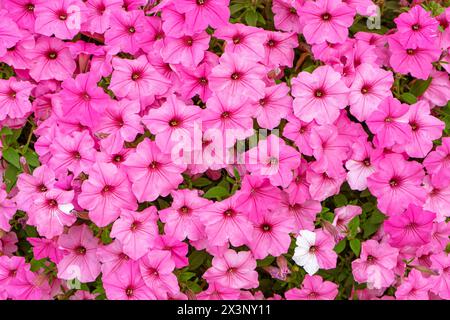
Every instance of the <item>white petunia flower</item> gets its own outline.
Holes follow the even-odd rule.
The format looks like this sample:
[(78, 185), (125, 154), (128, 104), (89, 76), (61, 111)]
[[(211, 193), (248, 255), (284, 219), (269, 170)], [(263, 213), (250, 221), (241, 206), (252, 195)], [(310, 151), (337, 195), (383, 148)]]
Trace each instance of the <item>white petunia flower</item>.
[(314, 248), (316, 240), (316, 234), (308, 230), (301, 230), (300, 234), (297, 238), (296, 242), (297, 246), (294, 253), (293, 258), (296, 264), (304, 268), (306, 272), (310, 275), (314, 274), (320, 269), (317, 258), (314, 252)]

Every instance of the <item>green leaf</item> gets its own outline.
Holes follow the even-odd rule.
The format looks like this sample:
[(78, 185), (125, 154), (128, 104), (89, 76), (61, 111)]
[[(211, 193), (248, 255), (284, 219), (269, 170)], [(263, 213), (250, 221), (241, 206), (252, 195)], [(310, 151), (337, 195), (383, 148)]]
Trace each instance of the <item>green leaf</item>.
[(257, 260), (257, 266), (260, 267), (265, 267), (271, 265), (275, 259), (275, 257), (269, 255), (265, 258), (261, 260)]
[(345, 238), (339, 242), (334, 248), (334, 251), (338, 254), (345, 250), (347, 240)]
[(213, 182), (208, 179), (203, 177), (201, 177), (197, 179), (193, 181), (192, 180), (192, 185), (196, 187), (203, 187), (211, 184)]
[(413, 104), (417, 102), (417, 100), (416, 96), (411, 93), (407, 92), (406, 92), (402, 94), (400, 98), (403, 102), (405, 102), (409, 104)]
[(350, 232), (350, 236), (353, 237), (357, 234), (359, 230), (360, 221), (358, 216), (356, 216), (349, 222), (348, 227), (348, 228)]
[(190, 281), (188, 281), (187, 284), (187, 288), (194, 292), (194, 293), (198, 293), (202, 291), (202, 289), (197, 283)]
[(40, 164), (38, 156), (35, 152), (30, 149), (28, 149), (24, 156), (25, 156), (26, 159), (28, 164), (29, 165), (33, 167), (38, 167)]
[(8, 193), (15, 184), (17, 180), (17, 176), (20, 171), (14, 166), (11, 165), (7, 167), (4, 176), (4, 181), (7, 187), (7, 188)]
[(256, 11), (252, 10), (247, 10), (245, 14), (245, 19), (246, 23), (250, 26), (256, 26), (257, 24), (258, 19), (258, 15)]
[(340, 207), (345, 206), (348, 202), (346, 196), (343, 194), (338, 194), (333, 197), (333, 200), (336, 206), (336, 207)]
[(361, 243), (359, 239), (353, 239), (349, 241), (350, 247), (358, 258), (361, 250)]
[(192, 272), (184, 272), (180, 274), (179, 274), (178, 278), (180, 282), (185, 282), (191, 279), (196, 276), (196, 274)]
[(431, 83), (432, 79), (430, 76), (427, 80), (421, 80), (419, 79), (415, 80), (411, 87), (410, 91), (415, 97), (419, 97), (423, 95), (423, 94), (428, 88)]
[(370, 222), (374, 224), (379, 224), (383, 222), (385, 220), (386, 216), (377, 209), (373, 211), (369, 219)]
[(13, 134), (13, 132), (10, 128), (6, 127), (3, 127), (0, 131), (0, 135), (6, 135), (4, 136), (11, 135)]
[(11, 148), (7, 148), (3, 150), (3, 158), (11, 164), (15, 166), (16, 168), (20, 169), (20, 157), (19, 153), (15, 150)]
[(229, 195), (228, 191), (223, 187), (221, 186), (215, 186), (208, 190), (204, 195), (205, 198), (210, 199), (214, 199), (212, 198), (219, 199), (223, 198)]
[(234, 4), (230, 6), (230, 11), (231, 15), (233, 15), (238, 12), (246, 8), (247, 6), (247, 4), (239, 3), (238, 4)]
[(188, 259), (189, 259), (189, 269), (191, 270), (195, 270), (199, 268), (204, 262), (206, 259), (208, 255), (207, 254), (204, 250), (200, 251), (193, 251), (190, 255)]

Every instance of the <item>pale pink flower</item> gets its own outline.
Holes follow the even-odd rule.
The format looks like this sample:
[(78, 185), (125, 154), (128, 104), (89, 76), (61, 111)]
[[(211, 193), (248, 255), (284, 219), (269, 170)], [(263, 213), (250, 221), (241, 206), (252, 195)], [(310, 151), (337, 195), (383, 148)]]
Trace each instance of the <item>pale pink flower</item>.
[(285, 296), (287, 300), (333, 300), (337, 296), (338, 292), (338, 287), (335, 283), (328, 281), (324, 281), (321, 276), (316, 275), (312, 276), (306, 274), (300, 289), (296, 288), (291, 289), (285, 292)]

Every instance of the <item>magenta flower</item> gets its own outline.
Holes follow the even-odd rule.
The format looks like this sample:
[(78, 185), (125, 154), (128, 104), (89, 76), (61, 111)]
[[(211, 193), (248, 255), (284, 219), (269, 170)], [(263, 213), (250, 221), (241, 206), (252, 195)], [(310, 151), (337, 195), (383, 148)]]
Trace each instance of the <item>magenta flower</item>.
[(111, 82), (109, 88), (119, 97), (123, 98), (125, 97), (131, 100), (138, 100), (145, 105), (154, 101), (155, 95), (162, 95), (169, 89), (170, 81), (157, 72), (153, 66), (148, 61), (144, 55), (135, 60), (131, 60), (116, 58), (113, 59), (112, 63), (114, 70), (112, 74)]
[(100, 115), (104, 112), (105, 108), (110, 102), (111, 100), (107, 94), (101, 88), (96, 85), (100, 77), (92, 72), (78, 75), (75, 79), (69, 78), (64, 81), (62, 85), (62, 106), (65, 116), (78, 120), (83, 124), (91, 127), (96, 124)]
[(240, 190), (236, 194), (236, 201), (238, 208), (244, 212), (248, 213), (249, 219), (253, 221), (261, 214), (269, 210), (275, 210), (278, 206), (282, 198), (282, 194), (281, 190), (273, 186), (267, 178), (254, 175), (245, 175), (243, 178)]
[(267, 38), (264, 44), (265, 50), (265, 57), (263, 63), (267, 66), (271, 68), (276, 68), (282, 66), (293, 67), (294, 51), (293, 49), (298, 46), (298, 39), (296, 33), (270, 32), (266, 32)]
[(138, 212), (122, 209), (119, 218), (115, 221), (111, 230), (110, 236), (119, 240), (123, 248), (123, 252), (133, 260), (138, 260), (147, 253), (158, 233), (156, 208), (152, 206), (141, 212)]
[(434, 175), (450, 178), (450, 138), (445, 136), (442, 140), (442, 145), (438, 146), (435, 151), (430, 152), (425, 159), (423, 163), (428, 172)]
[(27, 241), (32, 245), (33, 249), (33, 254), (36, 259), (40, 259), (49, 258), (53, 262), (57, 264), (61, 261), (64, 256), (65, 251), (59, 247), (56, 238), (52, 239), (40, 238), (28, 238)]
[(102, 139), (100, 143), (104, 149), (116, 155), (122, 154), (115, 162), (119, 160), (119, 164), (124, 161), (123, 156), (127, 151), (122, 149), (124, 142), (132, 142), (138, 134), (143, 133), (143, 128), (141, 124), (141, 118), (139, 115), (141, 109), (138, 101), (123, 99), (118, 102), (112, 101), (107, 105), (105, 111), (98, 119), (97, 125), (95, 130), (98, 136), (106, 135), (106, 138)]
[(340, 74), (328, 66), (323, 66), (318, 68), (311, 74), (307, 72), (301, 72), (297, 77), (292, 80), (292, 94), (294, 97), (293, 108), (294, 106), (294, 114), (301, 120), (307, 122), (314, 120), (319, 124), (331, 124), (339, 117), (339, 110), (345, 108), (348, 103), (348, 89), (341, 79)]
[(68, 251), (68, 254), (57, 264), (58, 272), (58, 278), (67, 280), (76, 279), (82, 282), (91, 282), (95, 280), (100, 273), (100, 264), (96, 256), (96, 253), (98, 245), (98, 239), (93, 236), (92, 232), (87, 225), (72, 226), (66, 235), (65, 233), (59, 237), (58, 243), (60, 247)]
[(203, 60), (205, 52), (209, 48), (210, 36), (205, 31), (189, 35), (184, 35), (180, 37), (166, 37), (164, 40), (164, 46), (160, 52), (164, 62), (172, 64), (180, 64), (186, 67), (193, 68), (197, 67), (199, 63)]
[(402, 43), (407, 47), (416, 48), (428, 43), (432, 45), (438, 36), (438, 29), (439, 23), (436, 19), (432, 17), (430, 13), (424, 9), (419, 5), (415, 5), (410, 10), (399, 15), (394, 21), (397, 25), (398, 35)]
[(412, 131), (411, 127), (408, 123), (408, 104), (403, 104), (398, 100), (389, 96), (388, 98), (384, 99), (377, 109), (367, 118), (367, 124), (369, 128), (376, 136), (379, 147), (392, 147), (395, 143), (404, 144), (410, 142), (412, 138)]
[(444, 299), (450, 299), (450, 292), (449, 288), (450, 282), (450, 257), (448, 254), (441, 252), (441, 253), (431, 256), (432, 268), (436, 270), (440, 275), (437, 277), (433, 277), (433, 281), (430, 290)]
[(38, 167), (34, 170), (32, 175), (26, 173), (22, 173), (18, 176), (17, 183), (18, 192), (15, 197), (15, 200), (17, 204), (19, 209), (24, 211), (28, 211), (32, 208), (35, 198), (40, 195), (45, 193), (49, 190), (52, 189), (55, 183), (55, 176), (52, 170), (47, 167), (48, 166), (43, 165)]
[(394, 81), (392, 74), (392, 72), (377, 68), (369, 64), (361, 64), (356, 70), (355, 77), (350, 87), (349, 100), (351, 114), (361, 121), (365, 121), (377, 108), (380, 103), (387, 97), (393, 96), (390, 90)]
[(393, 270), (397, 263), (397, 258), (399, 253), (398, 249), (392, 247), (386, 243), (379, 243), (374, 240), (366, 240), (362, 245), (360, 258), (353, 261), (352, 264), (352, 272), (356, 281), (360, 283), (368, 282), (368, 287), (378, 289), (389, 287), (393, 283), (395, 275)]
[(180, 164), (176, 164), (171, 161), (170, 155), (163, 154), (157, 146), (155, 142), (146, 139), (137, 146), (136, 150), (124, 163), (129, 178), (132, 183), (132, 189), (133, 193), (137, 198), (139, 202), (155, 200), (159, 196), (167, 196), (171, 191), (176, 189), (183, 180), (181, 173), (185, 171), (186, 165)]
[(164, 228), (165, 234), (182, 241), (186, 238), (193, 240), (201, 240), (204, 236), (204, 226), (200, 219), (202, 214), (206, 207), (210, 204), (208, 200), (198, 196), (198, 192), (194, 190), (188, 190), (184, 189), (171, 192), (173, 199), (172, 206), (163, 210), (159, 211), (160, 220), (165, 223)]
[(338, 287), (335, 283), (328, 281), (324, 281), (321, 276), (316, 275), (312, 276), (306, 274), (300, 289), (294, 288), (286, 291), (285, 296), (287, 300), (333, 300), (337, 296), (338, 292)]
[(139, 265), (143, 279), (147, 286), (152, 289), (156, 296), (160, 298), (167, 299), (167, 294), (174, 295), (180, 291), (177, 278), (173, 272), (175, 267), (175, 265), (171, 257), (170, 252), (163, 250), (152, 250), (139, 261)]
[(75, 132), (71, 135), (64, 136), (59, 134), (50, 146), (50, 149), (52, 156), (47, 164), (57, 175), (61, 173), (64, 174), (69, 170), (76, 176), (80, 174), (81, 172), (90, 173), (90, 172), (95, 161), (95, 156), (94, 141), (87, 130), (83, 130), (82, 132)]
[(410, 204), (421, 205), (425, 202), (425, 195), (424, 190), (421, 186), (424, 175), (423, 168), (419, 163), (412, 161), (406, 161), (401, 155), (395, 154), (388, 155), (376, 165), (376, 170), (367, 180), (368, 187), (371, 193), (377, 197), (379, 209), (388, 215), (402, 213)]
[[(31, 32), (34, 32), (35, 24), (35, 9), (38, 4), (41, 0), (4, 0), (4, 7), (8, 8), (9, 18), (15, 21), (20, 28), (28, 30)], [(6, 16), (2, 17), (2, 21), (7, 27), (8, 32), (14, 32), (15, 35), (17, 35), (11, 27), (12, 24), (8, 20)]]
[(207, 290), (201, 292), (195, 297), (199, 300), (234, 300), (239, 298), (240, 296), (240, 290), (238, 289), (233, 289), (226, 286), (221, 285), (217, 282), (212, 282), (214, 283), (209, 284)]
[(289, 234), (292, 229), (292, 217), (267, 210), (253, 219), (252, 222), (254, 226), (252, 238), (249, 244), (249, 246), (255, 259), (263, 259), (270, 254), (273, 256), (279, 256), (287, 252), (291, 242), (291, 238)]
[(71, 226), (76, 220), (76, 216), (71, 211), (74, 207), (72, 201), (74, 197), (74, 191), (65, 191), (57, 189), (52, 189), (36, 198), (34, 202), (34, 210), (28, 213), (33, 216), (32, 220), (35, 221), (39, 234), (49, 239), (51, 239), (62, 234), (65, 226)]
[(349, 222), (356, 216), (361, 214), (362, 212), (362, 208), (358, 206), (352, 205), (345, 205), (347, 206), (340, 207), (335, 209), (335, 216), (332, 224), (342, 233), (347, 233), (347, 227)]
[(262, 176), (267, 176), (273, 186), (287, 187), (293, 179), (293, 170), (299, 167), (300, 163), (300, 153), (287, 144), (281, 139), (274, 135), (269, 135), (266, 140), (260, 140), (257, 146), (251, 149), (245, 153), (248, 162), (247, 168), (252, 174)]
[(218, 38), (226, 41), (225, 52), (237, 54), (239, 56), (258, 61), (264, 59), (265, 55), (264, 43), (266, 39), (266, 33), (260, 29), (236, 23), (237, 24), (228, 24), (226, 28), (220, 28), (215, 31), (214, 36)]
[(102, 34), (109, 29), (110, 25), (110, 17), (112, 13), (121, 10), (122, 0), (89, 0), (85, 1), (86, 9), (86, 20), (82, 27), (87, 29), (92, 33), (97, 33)]
[(424, 80), (428, 78), (433, 69), (432, 63), (439, 59), (441, 52), (436, 46), (435, 44), (429, 44), (423, 43), (419, 46), (407, 45), (401, 41), (401, 36), (397, 33), (388, 37), (389, 49), (391, 53), (389, 62), (395, 72), (406, 74), (410, 73), (414, 77)]
[(311, 200), (306, 200), (303, 202), (296, 202), (295, 199), (288, 199), (286, 196), (284, 200), (281, 204), (280, 211), (283, 213), (293, 217), (294, 219), (292, 225), (292, 232), (298, 233), (302, 230), (306, 230), (313, 231), (315, 228), (314, 223), (316, 219), (317, 214), (321, 212), (322, 207), (319, 201)]
[(187, 28), (195, 32), (206, 29), (209, 25), (215, 28), (223, 27), (228, 24), (230, 14), (228, 6), (229, 4), (229, 0), (180, 0), (174, 2), (176, 8), (180, 13), (184, 13), (186, 16), (186, 24)]
[(283, 83), (277, 85), (265, 88), (265, 96), (257, 102), (252, 103), (252, 105), (255, 109), (255, 116), (260, 127), (269, 129), (273, 129), (279, 125), (282, 118), (286, 118), (292, 109), (292, 98), (289, 94), (289, 88)]
[(391, 215), (384, 223), (384, 230), (390, 237), (390, 244), (395, 247), (414, 246), (418, 247), (429, 243), (431, 239), (431, 233), (433, 226), (433, 222), (437, 214), (422, 209), (418, 206), (414, 205), (409, 205), (407, 210), (401, 214)]
[(306, 1), (300, 9), (299, 15), (303, 26), (303, 34), (307, 42), (311, 44), (320, 43), (327, 41), (331, 43), (343, 43), (347, 39), (348, 33), (348, 29), (353, 23), (353, 19), (355, 15), (355, 10), (351, 7), (339, 0), (318, 0), (316, 1)]
[(199, 64), (196, 68), (192, 69), (188, 68), (181, 68), (179, 72), (181, 73), (183, 80), (184, 78), (183, 85), (180, 89), (180, 94), (184, 99), (188, 99), (193, 98), (196, 94), (202, 101), (206, 102), (212, 95), (212, 92), (208, 85), (211, 72), (212, 68), (218, 64), (218, 59), (216, 55), (207, 54), (203, 62)]
[(12, 119), (18, 118), (22, 118), (28, 114), (32, 110), (32, 106), (29, 100), (32, 91), (35, 86), (27, 81), (17, 81), (16, 77), (12, 77), (7, 80), (0, 80), (0, 121), (8, 117)]
[(103, 284), (107, 298), (111, 300), (154, 300), (156, 297), (152, 290), (145, 284), (139, 267), (139, 263), (135, 262), (130, 262), (125, 264), (115, 271), (108, 274), (103, 277)]
[(56, 0), (52, 1), (42, 1), (36, 6), (35, 13), (36, 18), (35, 23), (35, 31), (43, 35), (48, 36), (54, 35), (60, 39), (72, 39), (80, 30), (81, 24), (85, 19), (85, 6), (83, 2), (79, 0)]
[(0, 9), (0, 56), (2, 56), (6, 53), (7, 49), (14, 47), (17, 42), (21, 39), (20, 35), (20, 31), (16, 23), (8, 16), (7, 12)]
[(299, 14), (303, 1), (281, 0), (273, 0), (272, 10), (274, 14), (274, 19), (275, 27), (280, 30), (290, 32), (301, 33), (301, 29)]
[(407, 278), (403, 279), (404, 280), (400, 286), (397, 289), (395, 293), (396, 299), (401, 300), (429, 300), (429, 295), (428, 293), (431, 288), (432, 282), (428, 279), (423, 276), (421, 272), (415, 269), (412, 269)]
[(230, 249), (221, 256), (214, 256), (212, 263), (212, 267), (207, 270), (203, 276), (210, 284), (217, 282), (218, 284), (228, 288), (239, 289), (245, 289), (256, 288), (258, 285), (258, 274), (255, 270), (256, 266), (256, 260), (253, 258), (251, 253), (247, 251), (236, 252)]
[[(201, 109), (193, 105), (186, 105), (183, 101), (178, 99), (174, 94), (171, 94), (163, 104), (158, 108), (154, 108), (149, 111), (148, 115), (145, 115), (142, 119), (143, 124), (154, 134), (156, 135), (155, 141), (158, 148), (166, 153), (170, 153), (175, 144), (179, 143), (180, 138), (192, 140), (194, 136), (194, 127), (200, 116)], [(190, 150), (191, 146), (183, 145), (183, 150)]]
[(15, 202), (10, 199), (7, 198), (7, 191), (2, 188), (4, 187), (0, 187), (0, 230), (2, 230), (6, 232), (10, 232), (11, 226), (9, 222), (13, 217), (17, 210), (17, 206)]
[(62, 41), (56, 38), (40, 37), (37, 40), (35, 48), (30, 51), (30, 59), (32, 62), (32, 66), (30, 70), (30, 76), (36, 81), (56, 79), (62, 81), (69, 77), (71, 77), (76, 68), (76, 65), (69, 50)]
[(220, 246), (225, 244), (229, 241), (233, 246), (237, 247), (248, 243), (251, 239), (253, 228), (252, 224), (248, 219), (247, 214), (237, 207), (236, 197), (231, 197), (222, 201), (213, 203), (204, 209), (204, 213), (200, 218), (205, 226), (205, 231), (207, 236), (208, 242), (212, 245)]
[(219, 60), (219, 65), (212, 69), (212, 73), (209, 79), (209, 85), (211, 89), (227, 99), (232, 103), (235, 103), (246, 97), (251, 100), (255, 100), (264, 98), (264, 92), (265, 84), (262, 78), (265, 76), (266, 72), (265, 68), (260, 64), (246, 58), (229, 53), (224, 53)]
[(104, 227), (117, 219), (121, 209), (135, 210), (137, 206), (135, 198), (131, 191), (130, 183), (124, 172), (112, 164), (102, 163), (95, 163), (89, 173), (89, 179), (82, 184), (81, 189), (81, 193), (78, 197), (78, 202), (80, 206), (88, 210), (90, 219), (99, 227)]

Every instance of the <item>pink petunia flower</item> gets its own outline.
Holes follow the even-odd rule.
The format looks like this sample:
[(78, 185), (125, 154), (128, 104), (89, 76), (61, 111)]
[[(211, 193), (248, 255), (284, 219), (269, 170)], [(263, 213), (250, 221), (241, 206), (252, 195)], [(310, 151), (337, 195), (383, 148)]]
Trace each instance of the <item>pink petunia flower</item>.
[[(15, 21), (20, 28), (28, 30), (31, 32), (34, 32), (35, 26), (35, 18), (36, 20), (35, 11), (36, 7), (41, 0), (4, 0), (3, 2), (5, 8), (8, 8), (8, 14), (13, 21)], [(8, 26), (8, 30), (15, 31), (11, 29), (11, 24), (3, 16), (2, 21)]]
[(286, 0), (274, 0), (272, 6), (272, 10), (274, 14), (274, 22), (276, 29), (284, 31), (291, 32), (300, 33), (302, 29), (300, 23), (299, 12), (304, 1)]
[(100, 79), (99, 75), (92, 72), (82, 74), (78, 75), (75, 79), (69, 78), (62, 83), (62, 92), (61, 96), (62, 100), (62, 107), (65, 116), (69, 117), (76, 120), (85, 125), (92, 127), (96, 124), (100, 115), (104, 112), (105, 108), (111, 101), (108, 95), (104, 92), (102, 88), (98, 87), (97, 83)]
[(421, 246), (429, 243), (431, 239), (433, 224), (436, 214), (432, 212), (424, 210), (420, 207), (415, 205), (409, 205), (407, 210), (401, 214), (391, 215), (384, 223), (384, 230), (390, 237), (389, 241), (391, 245), (396, 247), (413, 246)]
[(217, 66), (212, 69), (212, 73), (209, 79), (209, 85), (212, 90), (233, 103), (240, 101), (244, 97), (251, 100), (255, 100), (264, 98), (264, 91), (265, 85), (263, 78), (266, 73), (264, 66), (246, 58), (230, 53), (224, 53), (221, 57)]
[(86, 8), (84, 4), (81, 0), (56, 0), (52, 1), (43, 1), (39, 2), (35, 9), (35, 14), (36, 18), (35, 23), (35, 30), (36, 32), (46, 36), (50, 36), (54, 35), (58, 38), (64, 40), (73, 38), (81, 29), (81, 25), (85, 19), (85, 10)]
[(395, 154), (388, 155), (376, 165), (376, 170), (367, 180), (368, 187), (371, 193), (377, 197), (378, 203), (378, 208), (383, 212), (389, 215), (402, 213), (410, 204), (421, 205), (424, 203), (426, 195), (421, 185), (424, 175), (423, 168), (419, 163), (412, 161), (406, 161), (401, 155)]
[(62, 41), (56, 38), (49, 38), (44, 36), (37, 39), (35, 48), (30, 51), (30, 59), (32, 62), (32, 66), (30, 70), (30, 76), (36, 81), (56, 79), (62, 81), (67, 78), (71, 77), (76, 68), (76, 65), (68, 48)]
[(137, 147), (135, 152), (128, 157), (124, 164), (129, 178), (132, 183), (132, 189), (133, 193), (137, 198), (139, 202), (155, 200), (159, 196), (167, 196), (171, 191), (176, 189), (183, 180), (181, 173), (185, 171), (187, 165), (183, 164), (176, 164), (171, 161), (171, 155), (163, 154), (155, 142), (145, 139)]
[(214, 32), (214, 36), (218, 38), (226, 41), (225, 52), (228, 53), (233, 53), (246, 58), (258, 61), (264, 59), (265, 55), (264, 43), (266, 39), (266, 33), (258, 28), (252, 27), (236, 23), (238, 24), (230, 24), (225, 28), (220, 28)]
[(289, 234), (292, 229), (292, 216), (285, 215), (275, 212), (267, 210), (253, 219), (252, 222), (254, 226), (252, 239), (249, 245), (253, 255), (257, 259), (263, 259), (270, 254), (273, 256), (279, 256), (287, 252), (291, 242), (291, 238)]
[(68, 251), (68, 254), (57, 264), (58, 272), (58, 278), (66, 280), (76, 279), (82, 282), (91, 282), (95, 280), (100, 273), (100, 264), (97, 258), (96, 253), (98, 245), (98, 239), (93, 236), (92, 232), (87, 225), (72, 226), (66, 235), (65, 233), (59, 237), (58, 243), (60, 247)]
[(86, 10), (86, 20), (82, 27), (83, 29), (87, 29), (89, 32), (94, 33), (102, 34), (109, 29), (110, 25), (110, 17), (112, 13), (116, 11), (121, 10), (122, 0), (85, 0)]
[(159, 217), (165, 224), (164, 228), (165, 234), (173, 237), (179, 240), (183, 240), (187, 238), (191, 240), (201, 240), (204, 236), (204, 226), (200, 218), (206, 207), (210, 204), (208, 200), (200, 197), (199, 198), (198, 191), (184, 189), (171, 192), (173, 199), (171, 207), (159, 211)]
[(138, 260), (147, 253), (158, 233), (156, 208), (152, 206), (141, 212), (138, 212), (122, 209), (119, 218), (114, 223), (111, 230), (110, 236), (119, 240), (123, 247), (123, 252), (133, 260)]
[(204, 213), (200, 218), (205, 226), (205, 231), (207, 236), (208, 242), (212, 245), (220, 246), (225, 244), (229, 241), (233, 246), (237, 247), (249, 243), (252, 235), (253, 227), (247, 216), (247, 214), (237, 207), (236, 199), (235, 195), (222, 201), (213, 203), (204, 209)]
[(84, 130), (81, 132), (74, 132), (70, 135), (58, 135), (50, 146), (50, 149), (52, 156), (47, 164), (57, 175), (66, 173), (68, 169), (76, 176), (82, 172), (89, 173), (95, 161), (95, 156), (94, 141), (90, 135), (88, 130)]
[(298, 45), (298, 41), (297, 34), (293, 33), (273, 32), (266, 32), (267, 38), (264, 43), (265, 53), (265, 57), (263, 61), (264, 65), (265, 65), (271, 68), (277, 68), (283, 66), (292, 67), (294, 58), (294, 50)]
[(436, 148), (436, 150), (429, 153), (425, 159), (423, 163), (428, 172), (432, 174), (448, 178), (450, 178), (450, 137), (444, 137), (442, 140), (442, 144)]
[(102, 139), (100, 143), (104, 149), (111, 153), (120, 153), (123, 147), (124, 142), (132, 142), (138, 134), (144, 131), (141, 124), (140, 109), (140, 103), (136, 100), (131, 100), (123, 99), (118, 102), (112, 101), (108, 103), (104, 112), (98, 119), (95, 130), (99, 136), (107, 135), (106, 138)]
[(430, 289), (431, 285), (431, 281), (423, 276), (421, 272), (415, 269), (413, 269), (404, 280), (401, 285), (399, 285), (395, 293), (396, 299), (399, 300), (429, 300), (429, 295), (428, 293)]
[[(156, 135), (155, 142), (159, 149), (166, 153), (170, 153), (175, 145), (180, 143), (179, 139), (187, 139), (192, 140), (194, 136), (194, 127), (200, 116), (200, 109), (194, 105), (187, 105), (173, 94), (171, 94), (163, 104), (158, 108), (154, 108), (149, 111), (150, 112), (141, 119), (143, 123), (152, 133)], [(188, 151), (192, 147), (184, 144), (183, 146), (183, 150)]]
[(421, 5), (415, 5), (407, 12), (402, 13), (397, 18), (393, 19), (397, 26), (398, 34), (399, 38), (405, 46), (413, 48), (419, 47), (426, 43), (433, 44), (438, 36), (438, 29), (439, 23), (436, 19), (432, 17), (430, 12), (426, 11)]
[(163, 250), (152, 250), (139, 261), (139, 265), (143, 279), (147, 286), (152, 289), (156, 296), (162, 299), (167, 299), (168, 294), (174, 295), (180, 291), (177, 278), (173, 272), (175, 267), (175, 265), (171, 258), (171, 253)]
[(154, 300), (156, 297), (152, 290), (145, 284), (139, 266), (138, 262), (131, 262), (126, 264), (125, 264), (115, 271), (106, 275), (102, 278), (107, 298), (111, 300)]
[(206, 29), (210, 25), (215, 29), (226, 26), (230, 17), (229, 7), (228, 9), (229, 0), (180, 0), (174, 2), (176, 8), (180, 13), (184, 13), (186, 16), (186, 25), (188, 29), (197, 32)]
[(210, 284), (216, 282), (222, 286), (234, 289), (249, 289), (258, 287), (258, 274), (255, 270), (256, 266), (256, 260), (253, 258), (251, 253), (247, 251), (236, 252), (230, 249), (221, 256), (214, 256), (212, 263), (212, 267), (207, 270), (203, 276)]
[(347, 226), (350, 221), (355, 217), (361, 214), (362, 212), (362, 208), (358, 206), (352, 205), (345, 205), (347, 206), (340, 207), (335, 209), (335, 216), (332, 224), (342, 233), (347, 233)]
[(307, 42), (311, 44), (320, 43), (327, 41), (331, 43), (342, 43), (347, 39), (348, 33), (348, 29), (353, 23), (353, 19), (355, 15), (355, 10), (351, 7), (339, 0), (318, 0), (316, 1), (305, 1), (299, 12), (301, 22), (303, 26), (302, 32)]
[(314, 70), (312, 74), (305, 72), (301, 72), (297, 77), (292, 80), (292, 94), (294, 97), (293, 108), (294, 106), (294, 114), (301, 120), (307, 122), (314, 120), (319, 124), (331, 124), (339, 117), (339, 110), (345, 108), (348, 103), (348, 89), (341, 79), (341, 75), (328, 66), (323, 66)]
[(76, 216), (71, 212), (73, 209), (72, 201), (74, 197), (74, 191), (64, 191), (55, 188), (37, 197), (34, 202), (34, 210), (28, 214), (35, 216), (31, 219), (35, 221), (39, 234), (49, 239), (62, 234), (65, 226), (71, 226), (76, 220)]
[(196, 68), (203, 59), (206, 51), (209, 47), (210, 37), (205, 31), (189, 35), (184, 35), (180, 37), (166, 37), (164, 40), (164, 45), (161, 51), (161, 55), (164, 62), (172, 64), (180, 64), (186, 67), (192, 68)]
[(352, 272), (354, 277), (357, 282), (362, 283), (367, 282), (369, 288), (379, 289), (388, 287), (393, 283), (395, 275), (393, 269), (397, 264), (397, 258), (399, 253), (398, 249), (393, 248), (386, 243), (379, 243), (374, 240), (368, 240), (362, 243), (360, 258), (353, 261), (352, 264)]
[(32, 106), (29, 100), (30, 98), (31, 92), (35, 86), (27, 81), (17, 81), (16, 77), (12, 77), (7, 80), (0, 80), (0, 121), (8, 117), (12, 119), (22, 118), (28, 114), (32, 110)]
[(365, 121), (377, 108), (380, 103), (387, 97), (392, 95), (390, 89), (394, 81), (392, 74), (392, 72), (377, 68), (369, 64), (361, 64), (356, 70), (355, 77), (350, 88), (349, 98), (350, 110), (352, 114), (360, 121)]
[(119, 97), (123, 98), (125, 97), (131, 100), (139, 99), (144, 106), (154, 101), (155, 95), (162, 95), (169, 89), (170, 81), (157, 72), (154, 67), (150, 64), (145, 55), (143, 55), (134, 60), (115, 58), (111, 61), (114, 69), (109, 88)]
[(285, 296), (287, 300), (333, 300), (337, 296), (338, 292), (338, 287), (335, 283), (328, 281), (324, 281), (321, 276), (316, 275), (312, 276), (306, 274), (300, 289), (296, 288), (291, 289), (285, 292)]
[(14, 47), (16, 43), (20, 40), (20, 31), (17, 24), (8, 16), (8, 11), (2, 10), (1, 6), (0, 8), (0, 56), (2, 56), (6, 53), (7, 49)]
[(121, 209), (135, 210), (137, 207), (136, 199), (131, 191), (130, 183), (125, 173), (112, 164), (102, 163), (95, 163), (89, 173), (89, 179), (84, 182), (81, 187), (81, 192), (77, 199), (80, 206), (88, 210), (90, 219), (99, 227), (103, 227), (109, 224), (118, 218)]
[(407, 117), (408, 108), (408, 104), (403, 104), (395, 98), (389, 97), (384, 99), (375, 111), (367, 118), (367, 124), (372, 133), (376, 135), (379, 147), (392, 147), (395, 143), (402, 144), (410, 142), (412, 138), (412, 130), (408, 123), (408, 115)]

